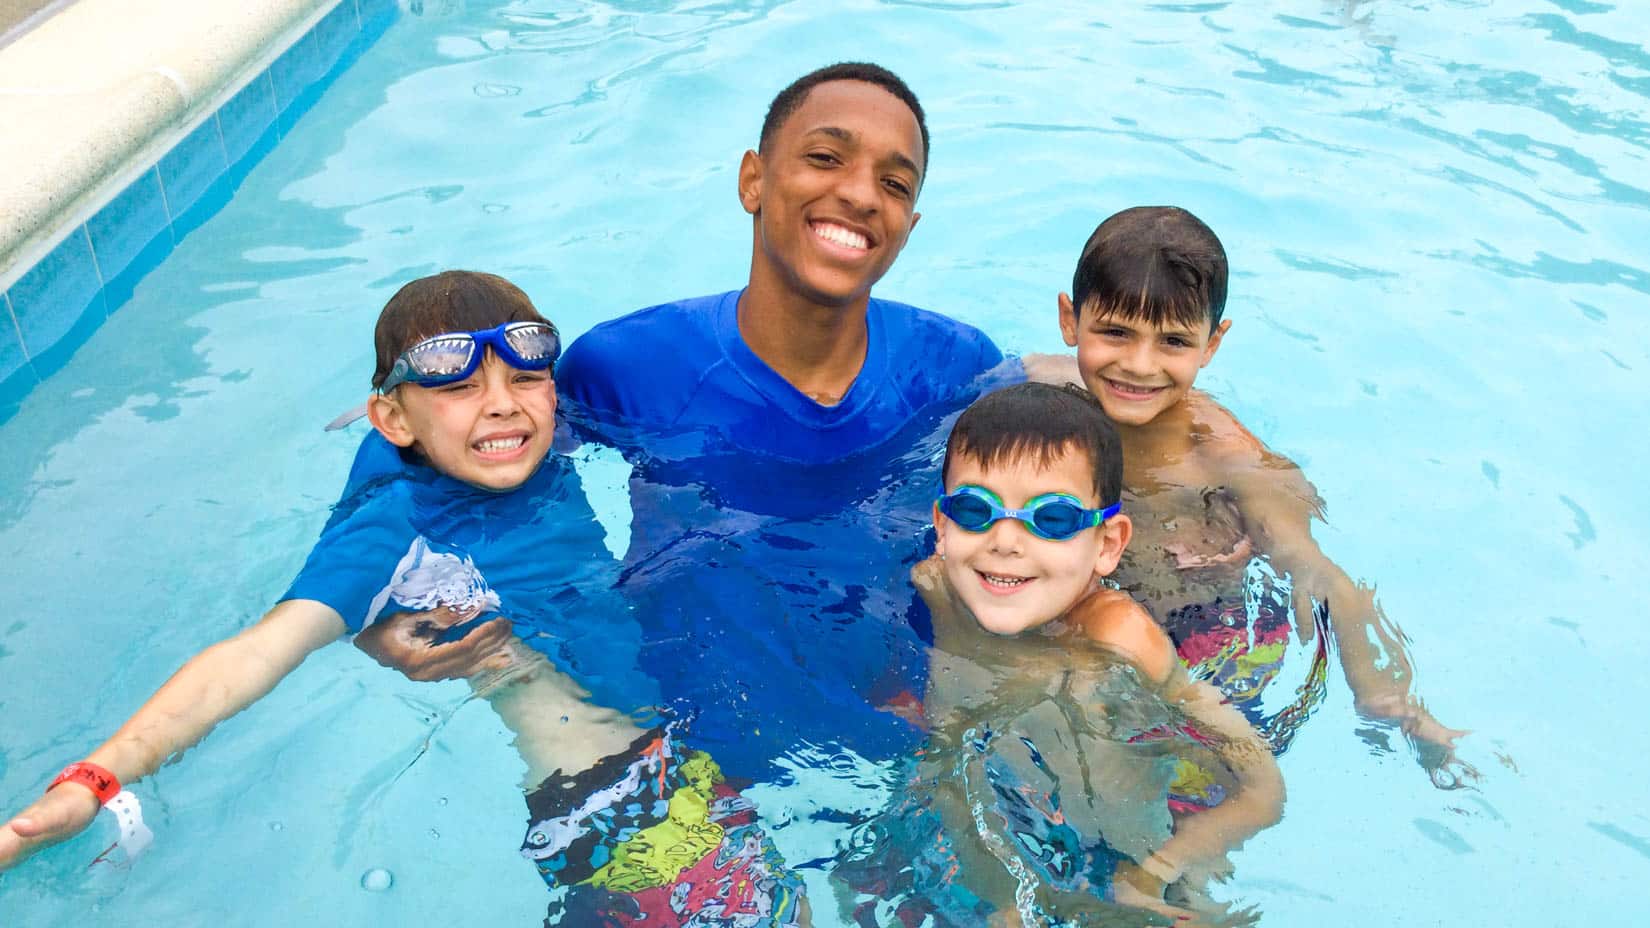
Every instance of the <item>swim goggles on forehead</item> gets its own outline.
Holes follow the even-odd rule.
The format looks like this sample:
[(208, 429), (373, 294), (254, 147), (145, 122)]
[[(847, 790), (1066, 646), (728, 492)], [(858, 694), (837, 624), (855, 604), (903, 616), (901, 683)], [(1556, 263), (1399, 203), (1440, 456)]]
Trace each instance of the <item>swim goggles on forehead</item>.
[(1121, 502), (1101, 509), (1086, 509), (1076, 498), (1064, 493), (1043, 494), (1029, 500), (1024, 508), (1012, 509), (1004, 506), (1000, 497), (988, 489), (973, 485), (963, 485), (950, 494), (940, 498), (937, 504), (941, 512), (961, 529), (973, 533), (983, 533), (999, 520), (1006, 518), (1021, 521), (1036, 536), (1048, 540), (1061, 541), (1070, 539), (1087, 529), (1100, 525), (1120, 512)]
[(523, 370), (546, 370), (552, 366), (560, 353), (560, 339), (553, 325), (542, 322), (512, 322), (482, 331), (445, 333), (418, 342), (400, 355), (378, 391), (386, 394), (405, 382), (423, 386), (437, 386), (458, 382), (471, 376), (479, 366), (487, 348), (491, 347), (500, 358), (512, 367)]

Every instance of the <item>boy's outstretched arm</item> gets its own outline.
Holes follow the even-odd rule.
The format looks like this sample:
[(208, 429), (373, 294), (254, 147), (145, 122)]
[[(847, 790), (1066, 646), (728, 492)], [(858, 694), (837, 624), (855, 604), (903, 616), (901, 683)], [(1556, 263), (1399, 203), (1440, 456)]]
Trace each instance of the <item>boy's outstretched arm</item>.
[[(166, 760), (200, 741), (214, 726), (263, 696), (313, 651), (342, 635), (347, 627), (332, 608), (311, 600), (289, 600), (276, 605), (256, 624), (194, 656), (164, 684), (115, 734), (84, 759), (109, 770), (124, 784), (154, 772)], [(68, 839), (90, 825), (100, 808), (90, 789), (68, 781), (46, 793), (0, 828), (0, 871), (8, 868), (41, 848)]]
[(1440, 788), (1455, 788), (1478, 776), (1476, 769), (1454, 757), (1455, 741), (1467, 732), (1445, 726), (1431, 714), (1413, 688), (1414, 670), (1405, 635), (1383, 613), (1371, 588), (1358, 583), (1324, 554), (1311, 533), (1311, 519), (1321, 517), (1321, 502), (1316, 491), (1294, 464), (1268, 452), (1263, 461), (1234, 469), (1231, 486), (1244, 517), (1260, 535), (1261, 549), (1272, 557), (1274, 566), (1292, 576), (1296, 617), (1312, 616), (1313, 599), (1326, 604), (1345, 679), (1354, 697), (1356, 711), (1365, 718), (1398, 725), (1414, 743), (1418, 760)]

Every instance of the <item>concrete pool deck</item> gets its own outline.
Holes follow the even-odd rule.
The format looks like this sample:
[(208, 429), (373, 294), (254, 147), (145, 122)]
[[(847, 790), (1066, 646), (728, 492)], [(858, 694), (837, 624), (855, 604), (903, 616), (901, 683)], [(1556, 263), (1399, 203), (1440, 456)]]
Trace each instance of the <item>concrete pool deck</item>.
[[(0, 292), (5, 289), (202, 122), (339, 4), (339, 0), (263, 0), (253, 5), (216, 0), (79, 0), (50, 14), (0, 49), (0, 121), (12, 143), (0, 147)], [(6, 7), (27, 17), (48, 4), (13, 0)]]
[(49, 0), (42, 7), (37, 0), (0, 0), (21, 23), (0, 34), (0, 121), (7, 145), (0, 145), (0, 423), (13, 414), (38, 383), (55, 373), (177, 245), (226, 203), (243, 177), (289, 133), (326, 88), (401, 15), (397, 0), (262, 0), (257, 4), (230, 4), (217, 0)]

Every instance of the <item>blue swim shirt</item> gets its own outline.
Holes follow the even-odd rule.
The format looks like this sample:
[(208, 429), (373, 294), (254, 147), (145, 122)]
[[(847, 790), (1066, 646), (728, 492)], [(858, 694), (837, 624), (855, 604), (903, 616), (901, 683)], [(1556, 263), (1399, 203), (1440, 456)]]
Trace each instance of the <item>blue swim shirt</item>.
[[(1001, 351), (979, 329), (909, 305), (872, 298), (867, 309), (868, 349), (862, 369), (841, 402), (826, 407), (799, 391), (752, 352), (738, 333), (737, 310), (741, 290), (646, 308), (595, 326), (573, 343), (557, 366), (557, 380), (562, 396), (580, 406), (599, 437), (621, 448), (633, 447), (640, 435), (651, 456), (690, 457), (696, 440), (796, 462), (824, 464), (887, 441), (923, 410), (963, 398), (980, 376), (1003, 361)], [(682, 448), (660, 448), (672, 435), (685, 440)]]

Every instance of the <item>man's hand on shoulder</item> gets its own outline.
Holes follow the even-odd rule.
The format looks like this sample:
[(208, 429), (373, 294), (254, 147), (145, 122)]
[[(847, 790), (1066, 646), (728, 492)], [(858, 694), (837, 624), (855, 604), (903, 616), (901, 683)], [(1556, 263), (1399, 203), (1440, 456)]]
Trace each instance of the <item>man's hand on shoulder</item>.
[(1055, 385), (1074, 384), (1082, 386), (1083, 380), (1075, 354), (1027, 354), (1020, 359), (1028, 381)]

